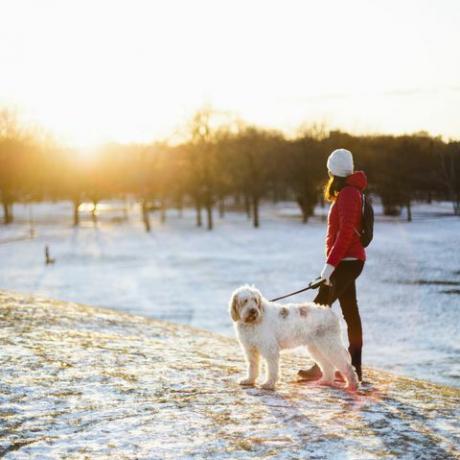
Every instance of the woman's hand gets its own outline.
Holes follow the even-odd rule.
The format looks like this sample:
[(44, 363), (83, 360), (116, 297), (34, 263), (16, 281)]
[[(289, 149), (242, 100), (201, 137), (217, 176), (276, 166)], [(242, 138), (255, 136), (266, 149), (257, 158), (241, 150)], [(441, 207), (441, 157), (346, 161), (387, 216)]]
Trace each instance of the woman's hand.
[(329, 286), (331, 285), (330, 278), (335, 269), (335, 268), (333, 265), (329, 264), (326, 263), (323, 268), (320, 275), (323, 280), (325, 280), (325, 284)]

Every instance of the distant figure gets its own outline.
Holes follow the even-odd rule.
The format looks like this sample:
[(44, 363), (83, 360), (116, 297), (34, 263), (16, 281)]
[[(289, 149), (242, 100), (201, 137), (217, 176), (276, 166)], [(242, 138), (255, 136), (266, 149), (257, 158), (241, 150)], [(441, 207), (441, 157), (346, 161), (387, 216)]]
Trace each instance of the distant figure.
[[(359, 231), (362, 227), (363, 190), (367, 187), (367, 178), (363, 171), (354, 171), (354, 164), (351, 152), (344, 149), (338, 149), (331, 153), (327, 162), (328, 173), (330, 178), (325, 190), (325, 199), (332, 203), (329, 211), (327, 228), (326, 245), (327, 259), (320, 276), (325, 280), (313, 302), (318, 304), (331, 306), (334, 301), (338, 299), (348, 329), (349, 349), (353, 365), (361, 382), (362, 378), (361, 360), (362, 346), (362, 326), (357, 301), (355, 281), (362, 272), (366, 258), (365, 250), (361, 240)], [(320, 368), (316, 363), (311, 369), (299, 371), (298, 376), (303, 380), (316, 380), (321, 378), (322, 373)]]
[(50, 257), (50, 254), (48, 245), (46, 245), (45, 248), (45, 263), (46, 265), (53, 264), (55, 263), (55, 259)]

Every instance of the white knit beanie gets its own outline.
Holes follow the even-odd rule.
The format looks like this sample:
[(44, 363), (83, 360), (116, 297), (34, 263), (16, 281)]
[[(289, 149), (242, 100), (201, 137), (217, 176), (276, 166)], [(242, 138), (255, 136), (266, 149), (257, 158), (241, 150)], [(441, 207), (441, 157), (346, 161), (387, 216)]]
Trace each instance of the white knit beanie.
[(328, 158), (327, 163), (327, 167), (330, 172), (335, 176), (346, 177), (352, 174), (354, 169), (353, 159), (352, 154), (349, 150), (343, 149), (337, 149), (332, 152)]

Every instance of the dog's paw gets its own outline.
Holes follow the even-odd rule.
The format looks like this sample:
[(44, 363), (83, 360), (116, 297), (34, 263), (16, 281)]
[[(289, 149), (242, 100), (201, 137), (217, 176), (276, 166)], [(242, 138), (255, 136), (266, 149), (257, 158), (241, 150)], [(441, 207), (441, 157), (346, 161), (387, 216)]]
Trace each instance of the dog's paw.
[(275, 383), (271, 382), (264, 382), (261, 386), (262, 389), (267, 390), (273, 391), (275, 388)]
[(338, 385), (333, 381), (335, 380), (325, 379), (319, 379), (316, 383), (321, 386), (327, 386), (334, 387)]
[(255, 384), (254, 380), (253, 380), (246, 378), (247, 379), (243, 379), (238, 382), (240, 384), (238, 385), (247, 386), (254, 386)]
[(348, 391), (353, 393), (357, 391), (359, 388), (359, 384), (351, 383), (344, 388)]

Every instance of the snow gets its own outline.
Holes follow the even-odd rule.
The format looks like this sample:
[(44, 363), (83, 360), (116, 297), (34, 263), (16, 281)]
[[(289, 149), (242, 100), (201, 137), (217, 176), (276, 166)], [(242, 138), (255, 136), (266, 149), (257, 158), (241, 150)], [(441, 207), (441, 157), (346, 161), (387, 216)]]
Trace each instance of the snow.
[(243, 357), (236, 340), (203, 330), (114, 311), (0, 291), (0, 457), (11, 459), (85, 458), (164, 459), (214, 458), (220, 459), (274, 458), (281, 459), (377, 459), (386, 458), (455, 459), (460, 453), (458, 430), (460, 390), (395, 376), (383, 371), (368, 370), (368, 381), (354, 394), (343, 389), (296, 383), (297, 356), (284, 355), (281, 360), (282, 376), (275, 392), (243, 387), (237, 384), (245, 369)]
[[(193, 325), (233, 337), (231, 321), (227, 312), (227, 303), (233, 289), (244, 283), (253, 283), (269, 298), (302, 288), (309, 281), (317, 276), (324, 262), (325, 209), (318, 208), (315, 216), (305, 226), (301, 222), (296, 205), (291, 203), (265, 204), (261, 211), (261, 228), (254, 229), (243, 213), (230, 212), (221, 220), (215, 214), (215, 229), (211, 232), (195, 226), (193, 210), (185, 210), (182, 218), (172, 209), (163, 225), (154, 214), (152, 234), (145, 234), (136, 205), (130, 207), (128, 221), (123, 220), (122, 204), (118, 202), (103, 203), (99, 210), (99, 223), (95, 228), (85, 208), (81, 228), (71, 227), (72, 208), (68, 202), (14, 206), (17, 223), (0, 229), (0, 288), (117, 309), (149, 317)], [(368, 261), (358, 283), (358, 296), (364, 331), (364, 364), (400, 374), (455, 386), (460, 386), (460, 359), (458, 338), (460, 330), (460, 219), (451, 215), (450, 203), (414, 206), (412, 223), (405, 222), (404, 218), (387, 218), (377, 213), (375, 240), (368, 249)], [(49, 245), (55, 265), (44, 266), (44, 245)], [(294, 298), (299, 301), (312, 300), (314, 293), (309, 291)], [(29, 238), (29, 215), (34, 219), (35, 238)]]

